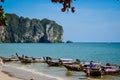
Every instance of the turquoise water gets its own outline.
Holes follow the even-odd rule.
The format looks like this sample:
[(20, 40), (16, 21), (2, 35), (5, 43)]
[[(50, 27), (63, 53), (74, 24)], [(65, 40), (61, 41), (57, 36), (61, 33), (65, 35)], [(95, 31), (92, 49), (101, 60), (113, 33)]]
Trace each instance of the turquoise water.
[[(81, 60), (82, 61), (90, 61), (92, 60), (97, 62), (101, 62), (103, 65), (109, 62), (110, 63), (120, 65), (120, 43), (69, 43), (71, 44), (63, 43), (32, 43), (28, 43), (20, 44), (22, 43), (13, 44), (7, 43), (5, 44), (0, 44), (0, 56), (7, 56), (7, 57), (11, 55), (15, 55), (16, 51), (19, 55), (25, 54), (24, 55), (30, 56), (34, 56), (38, 57), (43, 56), (49, 56), (55, 58), (70, 58), (77, 59), (77, 58)], [(68, 72), (64, 67), (60, 68), (48, 67), (47, 64), (39, 63), (28, 65), (23, 65), (18, 62), (14, 62), (16, 63), (9, 63), (7, 64), (18, 66), (20, 66), (27, 69), (27, 68), (32, 69), (36, 71), (55, 76), (60, 76), (67, 80), (79, 80), (80, 78), (84, 78), (86, 77), (84, 73), (80, 72)], [(120, 76), (104, 76), (104, 78), (110, 80), (108, 79), (115, 80), (120, 80)]]

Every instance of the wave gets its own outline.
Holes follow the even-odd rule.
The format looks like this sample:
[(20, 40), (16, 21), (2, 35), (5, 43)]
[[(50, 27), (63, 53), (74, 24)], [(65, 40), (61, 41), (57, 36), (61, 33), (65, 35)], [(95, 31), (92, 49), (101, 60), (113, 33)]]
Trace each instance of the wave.
[(55, 76), (47, 74), (45, 74), (41, 72), (39, 72), (33, 69), (29, 69), (24, 67), (20, 67), (9, 65), (3, 65), (8, 68), (12, 68), (13, 72), (15, 68), (16, 69), (22, 71), (20, 72), (25, 72), (23, 71), (27, 72), (37, 75), (42, 76), (47, 78), (51, 78), (51, 80), (55, 79), (56, 80), (65, 80), (65, 79)]

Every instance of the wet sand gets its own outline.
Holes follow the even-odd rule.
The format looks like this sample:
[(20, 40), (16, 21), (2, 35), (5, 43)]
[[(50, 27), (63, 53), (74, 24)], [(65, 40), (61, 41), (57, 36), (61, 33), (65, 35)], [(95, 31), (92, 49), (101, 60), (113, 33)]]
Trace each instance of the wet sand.
[(0, 80), (21, 80), (23, 79), (19, 79), (9, 75), (3, 72), (0, 72)]
[(29, 80), (34, 77), (35, 79), (36, 80), (64, 80), (64, 79), (52, 76), (43, 74), (38, 72), (32, 71), (24, 70), (20, 68), (18, 68), (11, 66), (13, 67), (6, 65), (5, 65), (2, 70), (2, 72), (0, 72), (0, 80)]

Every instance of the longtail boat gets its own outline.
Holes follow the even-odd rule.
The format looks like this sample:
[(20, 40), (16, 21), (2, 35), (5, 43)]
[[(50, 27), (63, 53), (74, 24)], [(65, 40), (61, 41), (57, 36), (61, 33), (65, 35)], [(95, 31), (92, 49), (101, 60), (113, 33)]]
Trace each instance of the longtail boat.
[(50, 66), (57, 66), (55, 67), (60, 66), (64, 66), (66, 64), (73, 64), (73, 62), (74, 64), (73, 59), (63, 58), (58, 59), (57, 62), (55, 59), (55, 61), (51, 58), (47, 60), (46, 63)]
[(111, 65), (109, 66), (104, 66), (102, 67), (103, 75), (116, 75), (120, 74), (120, 67), (118, 66)]
[(90, 62), (85, 62), (83, 66), (84, 69), (83, 70), (86, 74), (88, 76), (101, 76), (102, 74), (101, 63), (98, 63), (92, 62), (92, 66)]
[(83, 69), (82, 65), (64, 65), (65, 68), (70, 71), (83, 71)]
[(45, 62), (44, 57), (30, 57), (22, 55), (22, 57), (20, 56), (16, 53), (16, 54), (18, 58), (21, 62), (22, 63), (34, 63), (41, 62)]

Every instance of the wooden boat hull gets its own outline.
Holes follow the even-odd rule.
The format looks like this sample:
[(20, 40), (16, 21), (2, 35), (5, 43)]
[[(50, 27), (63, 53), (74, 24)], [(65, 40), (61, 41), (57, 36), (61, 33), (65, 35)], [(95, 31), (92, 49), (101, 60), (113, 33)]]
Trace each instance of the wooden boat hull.
[(50, 66), (57, 66), (55, 67), (59, 66), (70, 65), (75, 64), (73, 63), (68, 63), (56, 62), (50, 61), (46, 61), (46, 63)]
[(23, 59), (22, 58), (21, 63), (32, 63), (32, 60), (28, 59)]
[(64, 66), (67, 70), (74, 71), (82, 71), (82, 67), (78, 66), (70, 65), (64, 65)]
[(112, 72), (103, 72), (103, 75), (119, 75), (120, 73), (120, 71), (116, 71)]
[(120, 74), (120, 67), (118, 66), (110, 65), (108, 66), (103, 66), (102, 71), (104, 76), (105, 75), (116, 75)]
[(3, 60), (6, 62), (16, 61), (20, 61), (18, 59), (6, 58)]
[(84, 68), (83, 70), (86, 74), (88, 76), (93, 76), (97, 77), (102, 75), (102, 71), (98, 68), (94, 69), (96, 68)]
[(90, 74), (90, 76), (101, 76), (102, 74), (102, 72), (100, 71), (91, 71)]
[(21, 60), (21, 63), (44, 63), (45, 61), (32, 60), (30, 59), (25, 58)]
[(53, 62), (49, 61), (51, 62), (45, 62), (50, 66), (57, 66), (55, 67), (59, 66), (61, 66), (63, 65), (58, 62)]

